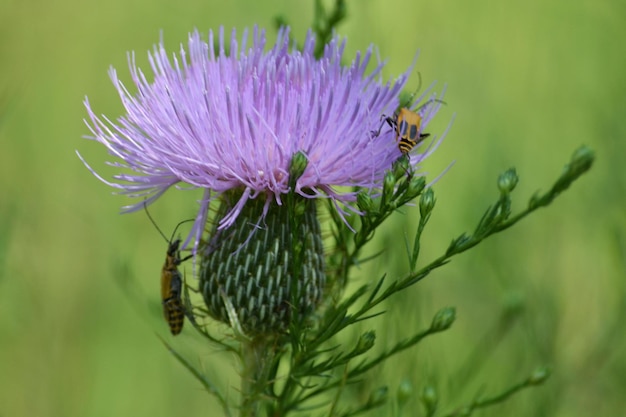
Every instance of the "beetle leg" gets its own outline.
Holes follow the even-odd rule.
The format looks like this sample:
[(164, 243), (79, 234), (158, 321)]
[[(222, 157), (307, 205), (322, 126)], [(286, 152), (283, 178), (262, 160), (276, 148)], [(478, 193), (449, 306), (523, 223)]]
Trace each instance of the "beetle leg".
[(395, 119), (392, 117), (387, 116), (384, 114), (382, 115), (381, 116), (381, 124), (378, 130), (374, 130), (370, 131), (372, 137), (377, 137), (380, 133), (385, 123), (389, 124), (389, 126), (395, 129), (397, 125)]
[(193, 257), (193, 254), (191, 254), (181, 259), (179, 253), (178, 258), (176, 262), (176, 265), (178, 265), (187, 260)]

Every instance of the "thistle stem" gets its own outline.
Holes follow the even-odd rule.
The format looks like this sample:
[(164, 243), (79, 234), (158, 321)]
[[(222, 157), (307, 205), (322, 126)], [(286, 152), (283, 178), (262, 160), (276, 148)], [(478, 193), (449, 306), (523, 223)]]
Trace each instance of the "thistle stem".
[(271, 372), (276, 354), (274, 339), (263, 336), (259, 336), (242, 345), (242, 361), (243, 367), (241, 375), (241, 393), (242, 397), (240, 415), (242, 417), (255, 417), (263, 415), (262, 410), (263, 405), (270, 398), (266, 394), (266, 390), (270, 385)]

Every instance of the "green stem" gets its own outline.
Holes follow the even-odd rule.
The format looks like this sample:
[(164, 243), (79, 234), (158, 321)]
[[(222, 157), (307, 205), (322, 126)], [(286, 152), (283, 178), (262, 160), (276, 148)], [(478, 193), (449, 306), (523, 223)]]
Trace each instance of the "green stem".
[(241, 375), (241, 393), (242, 397), (240, 415), (242, 417), (256, 417), (262, 415), (261, 410), (263, 405), (267, 404), (268, 397), (266, 391), (271, 382), (271, 372), (275, 360), (276, 352), (274, 348), (276, 344), (274, 339), (263, 336), (259, 336), (242, 345), (242, 357), (243, 367)]

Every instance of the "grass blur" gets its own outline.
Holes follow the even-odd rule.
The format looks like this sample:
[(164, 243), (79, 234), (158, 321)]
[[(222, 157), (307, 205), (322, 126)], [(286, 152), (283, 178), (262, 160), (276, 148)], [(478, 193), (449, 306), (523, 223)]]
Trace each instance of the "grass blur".
[[(433, 80), (447, 83), (446, 105), (432, 132), (442, 131), (453, 112), (458, 115), (449, 136), (425, 167), (434, 176), (455, 159), (455, 165), (436, 185), (437, 207), (423, 239), (423, 262), (443, 252), (452, 238), (474, 227), (488, 204), (497, 197), (496, 177), (512, 165), (522, 178), (513, 197), (520, 209), (536, 189), (549, 187), (578, 145), (587, 144), (598, 153), (594, 168), (551, 206), (460, 257), (391, 303), (376, 336), (381, 346), (426, 326), (439, 307), (456, 305), (458, 319), (452, 328), (378, 370), (378, 381), (388, 381), (392, 394), (405, 378), (413, 382), (416, 393), (409, 406), (417, 407), (417, 391), (427, 383), (437, 386), (444, 409), (468, 403), (479, 394), (494, 394), (528, 376), (537, 365), (551, 364), (555, 374), (544, 386), (527, 391), (479, 415), (552, 416), (618, 415), (623, 412), (626, 368), (623, 323), (626, 312), (626, 126), (620, 113), (626, 109), (626, 56), (624, 52), (626, 6), (615, 0), (599, 3), (575, 1), (496, 3), (484, 0), (431, 2), (366, 0), (348, 2), (348, 19), (338, 29), (348, 37), (348, 57), (374, 43), (388, 63), (384, 75), (389, 78), (404, 70), (421, 49), (417, 67), (426, 86)], [(94, 178), (75, 155), (75, 148), (106, 177), (115, 171), (102, 166), (108, 158), (103, 147), (80, 138), (89, 132), (81, 120), (87, 116), (82, 102), (86, 94), (96, 111), (115, 119), (123, 110), (106, 72), (111, 64), (130, 85), (125, 51), (136, 50), (138, 60), (147, 71), (146, 51), (159, 40), (161, 30), (169, 50), (176, 50), (191, 29), (270, 27), (277, 13), (286, 17), (301, 40), (313, 17), (310, 1), (133, 1), (83, 2), (64, 0), (41, 2), (5, 0), (0, 5), (0, 190), (0, 416), (124, 416), (219, 415), (216, 403), (162, 346), (155, 332), (170, 338), (161, 318), (158, 277), (166, 245), (144, 214), (116, 215), (128, 200)], [(354, 280), (375, 280), (385, 271), (394, 277), (406, 270), (402, 231), (416, 224), (417, 207), (392, 220), (376, 242), (397, 249)], [(238, 386), (238, 376), (225, 355), (212, 351), (185, 332), (172, 343), (219, 380), (222, 388)], [(151, 213), (165, 232), (197, 210), (189, 194), (173, 191), (153, 206)]]

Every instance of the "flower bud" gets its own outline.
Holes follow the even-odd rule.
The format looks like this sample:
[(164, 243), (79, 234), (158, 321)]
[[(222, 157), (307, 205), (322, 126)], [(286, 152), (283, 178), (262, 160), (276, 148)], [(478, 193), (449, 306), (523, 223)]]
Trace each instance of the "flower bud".
[(518, 314), (524, 309), (525, 305), (525, 298), (523, 294), (515, 291), (511, 291), (504, 296), (503, 303), (503, 309), (506, 314)]
[(308, 165), (308, 159), (304, 153), (298, 150), (293, 156), (290, 162), (289, 171), (289, 182), (292, 187), (296, 184), (297, 180), (302, 176)]
[(499, 176), (498, 181), (498, 187), (501, 193), (508, 194), (513, 191), (517, 184), (519, 180), (515, 168), (510, 168)]
[(533, 371), (528, 381), (529, 384), (534, 385), (538, 385), (544, 382), (545, 382), (550, 375), (550, 369), (547, 367), (540, 367)]
[(425, 385), (421, 391), (420, 396), (420, 400), (426, 411), (426, 415), (433, 415), (437, 407), (438, 403), (438, 395), (436, 390), (434, 386), (430, 385)]
[(357, 203), (358, 207), (361, 211), (365, 213), (369, 213), (372, 211), (373, 207), (373, 202), (370, 196), (370, 195), (365, 192), (361, 192), (357, 194)]
[(436, 331), (442, 331), (447, 329), (451, 326), (455, 319), (455, 307), (446, 307), (437, 312), (433, 319), (431, 326), (431, 330)]
[(423, 192), (419, 202), (420, 216), (423, 218), (429, 215), (434, 207), (436, 200), (434, 196), (434, 192), (432, 188), (428, 188), (427, 190)]
[[(217, 223), (211, 233), (212, 239), (200, 245), (201, 255), (199, 284), (209, 315), (216, 319), (231, 324), (231, 319), (225, 307), (224, 297), (230, 302), (243, 330), (247, 335), (276, 334), (285, 331), (294, 317), (299, 320), (311, 314), (320, 302), (325, 284), (324, 252), (315, 201), (299, 197), (294, 199), (293, 205), (270, 203), (264, 218), (264, 228), (257, 227), (258, 220), (265, 210), (265, 202), (260, 198), (247, 202), (231, 228), (220, 230)], [(223, 199), (217, 217), (232, 210), (232, 201), (238, 201), (237, 196), (226, 195)]]
[(389, 203), (390, 202), (394, 192), (396, 183), (396, 179), (394, 177), (393, 173), (387, 171), (384, 178), (383, 189), (382, 200), (381, 205), (381, 209), (386, 208)]
[(582, 146), (575, 151), (573, 155), (570, 163), (568, 167), (570, 171), (574, 172), (578, 175), (588, 170), (591, 166), (595, 158), (595, 153), (589, 148), (585, 146)]
[(570, 162), (565, 167), (564, 171), (552, 188), (550, 201), (560, 193), (569, 187), (571, 183), (591, 168), (595, 158), (595, 153), (590, 149), (584, 146), (575, 151)]
[(370, 405), (378, 405), (382, 404), (386, 402), (388, 398), (388, 386), (384, 386), (377, 389), (373, 392), (372, 392), (368, 401), (369, 406)]
[(425, 189), (426, 183), (424, 177), (411, 177), (408, 188), (406, 192), (406, 196), (410, 199), (417, 197)]
[(397, 400), (399, 405), (401, 406), (408, 402), (411, 397), (412, 397), (413, 393), (413, 385), (409, 380), (405, 379), (400, 384), (397, 391)]
[(409, 157), (404, 154), (395, 161), (393, 166), (394, 178), (398, 179), (410, 172), (411, 169)]
[(359, 339), (358, 343), (355, 349), (355, 351), (362, 353), (367, 351), (373, 347), (375, 343), (376, 336), (374, 331), (368, 331), (361, 335)]

